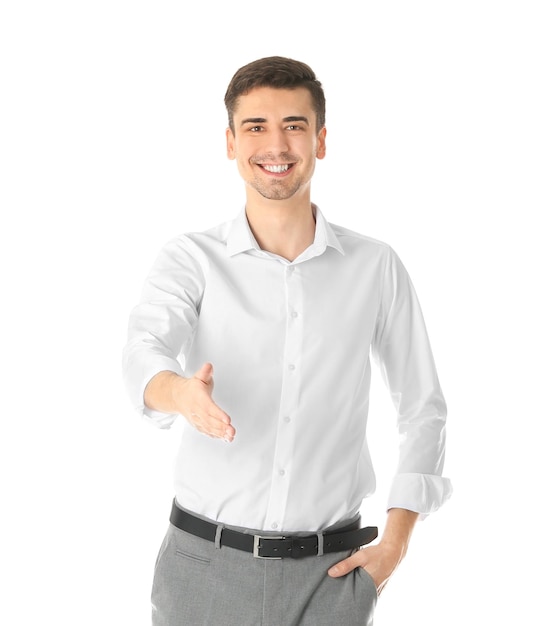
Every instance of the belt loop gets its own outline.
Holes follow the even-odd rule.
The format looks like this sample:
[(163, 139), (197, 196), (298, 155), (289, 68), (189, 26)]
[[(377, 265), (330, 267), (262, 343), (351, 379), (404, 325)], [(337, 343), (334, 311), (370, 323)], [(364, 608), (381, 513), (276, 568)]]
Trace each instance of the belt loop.
[(221, 547), (221, 537), (224, 526), (225, 525), (219, 524), (218, 524), (216, 529), (214, 542), (215, 544), (215, 549), (220, 549)]
[(324, 542), (323, 533), (321, 532), (317, 532), (318, 544), (318, 549), (317, 556), (323, 556), (324, 552)]

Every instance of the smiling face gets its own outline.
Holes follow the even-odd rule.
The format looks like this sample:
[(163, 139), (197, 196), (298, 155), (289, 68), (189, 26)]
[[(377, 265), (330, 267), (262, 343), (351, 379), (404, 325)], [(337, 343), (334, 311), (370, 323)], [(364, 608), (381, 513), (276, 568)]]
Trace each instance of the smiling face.
[(227, 128), (227, 152), (229, 159), (236, 159), (239, 172), (246, 184), (248, 198), (259, 196), (269, 200), (284, 200), (301, 197), (309, 200), (310, 183), (315, 167), (315, 160), (325, 157), (325, 128), (317, 129), (317, 120), (309, 91), (303, 87), (292, 89), (278, 89), (267, 87), (258, 87), (239, 97), (234, 114), (234, 132)]

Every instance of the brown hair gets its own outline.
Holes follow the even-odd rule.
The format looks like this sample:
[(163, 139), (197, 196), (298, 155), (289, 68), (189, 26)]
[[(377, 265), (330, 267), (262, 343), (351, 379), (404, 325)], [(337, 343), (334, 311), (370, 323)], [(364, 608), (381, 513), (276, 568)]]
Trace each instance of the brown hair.
[(228, 121), (230, 129), (234, 133), (233, 117), (237, 104), (238, 98), (257, 87), (269, 87), (279, 89), (294, 89), (300, 87), (306, 88), (310, 93), (317, 118), (317, 132), (325, 125), (325, 98), (323, 89), (314, 72), (307, 64), (288, 58), (276, 56), (271, 56), (254, 61), (237, 70), (229, 84), (224, 100), (228, 114)]

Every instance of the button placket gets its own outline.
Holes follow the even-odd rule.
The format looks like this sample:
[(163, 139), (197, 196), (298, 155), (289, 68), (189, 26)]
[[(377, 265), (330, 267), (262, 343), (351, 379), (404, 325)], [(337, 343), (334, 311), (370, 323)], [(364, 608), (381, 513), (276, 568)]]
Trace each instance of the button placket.
[(266, 520), (270, 527), (272, 523), (284, 518), (286, 507), (286, 502), (290, 484), (292, 478), (290, 470), (295, 440), (296, 424), (295, 418), (301, 385), (303, 300), (301, 271), (298, 267), (289, 266), (285, 268), (284, 281), (286, 316), (286, 327), (283, 358), (283, 372), (279, 414), (282, 418), (278, 420), (271, 486), (271, 490)]

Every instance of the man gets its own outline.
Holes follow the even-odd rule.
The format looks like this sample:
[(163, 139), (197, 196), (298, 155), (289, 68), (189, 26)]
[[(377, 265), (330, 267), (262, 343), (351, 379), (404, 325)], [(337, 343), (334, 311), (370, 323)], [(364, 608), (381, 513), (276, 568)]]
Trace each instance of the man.
[[(308, 65), (279, 56), (255, 61), (237, 70), (224, 97), (230, 123), (226, 135), (228, 158), (235, 159), (246, 190), (246, 207), (231, 221), (207, 231), (179, 236), (163, 248), (146, 282), (139, 305), (132, 311), (124, 357), (124, 376), (135, 407), (160, 427), (169, 427), (179, 415), (187, 419), (177, 460), (171, 522), (157, 561), (152, 594), (153, 622), (156, 626), (343, 625), (371, 624), (377, 596), (404, 557), (416, 519), (434, 512), (450, 495), (450, 482), (441, 476), (444, 458), (445, 405), (418, 302), (405, 268), (388, 245), (328, 223), (309, 195), (316, 162), (326, 154), (325, 99), (321, 85)], [(366, 441), (370, 377), (370, 351), (381, 368), (397, 409), (401, 444), (399, 462), (387, 505), (387, 520), (379, 543), (368, 545), (377, 535), (372, 527), (360, 528), (358, 511), (364, 498), (375, 490), (375, 479)]]

